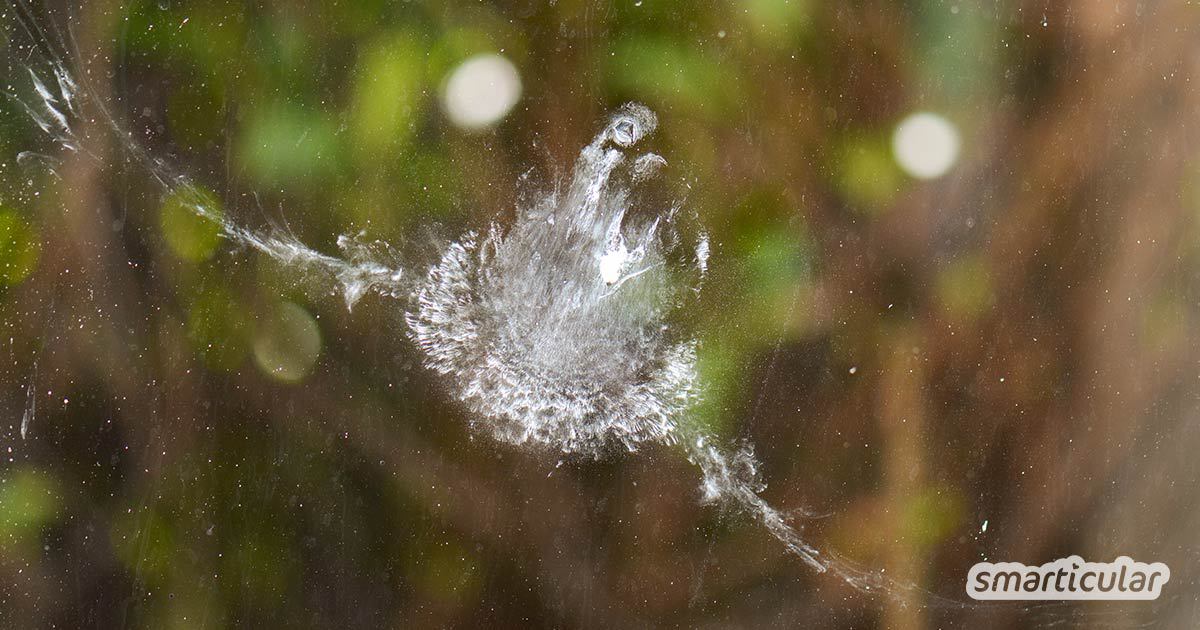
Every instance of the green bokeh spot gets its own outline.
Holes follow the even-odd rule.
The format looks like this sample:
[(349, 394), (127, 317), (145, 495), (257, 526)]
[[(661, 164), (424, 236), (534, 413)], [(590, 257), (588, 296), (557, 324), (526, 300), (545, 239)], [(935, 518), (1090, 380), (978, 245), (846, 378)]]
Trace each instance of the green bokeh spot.
[[(213, 255), (220, 241), (220, 227), (218, 222), (223, 213), (218, 198), (211, 192), (192, 185), (173, 192), (164, 200), (160, 213), (160, 224), (164, 237), (173, 253), (182, 259), (194, 262), (205, 261)], [(201, 212), (208, 214), (211, 218), (199, 216)]]
[(808, 0), (745, 0), (739, 13), (755, 39), (762, 44), (777, 49), (791, 49), (796, 44), (797, 36), (807, 30), (810, 18), (809, 13)]
[(702, 394), (700, 400), (690, 412), (682, 415), (679, 421), (685, 433), (690, 433), (725, 436), (731, 428), (731, 406), (738, 400), (739, 386), (744, 375), (742, 362), (734, 344), (714, 333), (698, 346), (696, 370)]
[(18, 284), (28, 277), (35, 267), (40, 253), (40, 241), (36, 232), (23, 218), (14, 211), (0, 207), (0, 285), (12, 286)]
[(171, 525), (157, 510), (138, 510), (118, 515), (110, 529), (110, 539), (116, 556), (130, 572), (160, 584), (166, 581), (174, 564), (178, 558), (178, 548)]
[(951, 487), (934, 486), (923, 489), (906, 503), (901, 525), (903, 534), (919, 546), (925, 548), (932, 547), (952, 534), (958, 528), (964, 517), (964, 500), (959, 492)]
[(53, 478), (36, 469), (22, 467), (11, 473), (7, 482), (0, 486), (0, 546), (6, 545), (11, 541), (36, 534), (38, 530), (57, 517), (62, 507), (62, 503), (57, 484)]
[(625, 93), (651, 96), (655, 102), (679, 106), (711, 116), (721, 115), (730, 108), (730, 96), (740, 93), (737, 77), (717, 56), (696, 47), (694, 43), (658, 36), (629, 37), (618, 42), (613, 49), (608, 70), (609, 81)]
[(835, 184), (849, 204), (868, 214), (874, 214), (883, 210), (896, 196), (905, 180), (894, 161), (888, 143), (883, 137), (850, 137), (842, 145), (836, 166)]
[(397, 36), (392, 39), (376, 43), (366, 48), (359, 59), (354, 88), (354, 114), (352, 119), (356, 148), (378, 159), (376, 151), (404, 143), (412, 135), (414, 123), (423, 99), (425, 53), (417, 38), (408, 36)]
[(324, 181), (338, 169), (338, 149), (335, 125), (326, 117), (320, 113), (291, 104), (276, 104), (262, 109), (250, 116), (244, 128), (239, 144), (238, 157), (247, 172), (261, 183), (278, 185), (295, 184), (313, 184)]
[(232, 549), (224, 559), (223, 568), (239, 585), (246, 595), (262, 604), (277, 606), (284, 602), (288, 587), (293, 580), (296, 570), (295, 552), (291, 549), (286, 535), (272, 528), (270, 517), (280, 518), (279, 514), (267, 514), (263, 521), (237, 532)]
[(433, 598), (447, 604), (463, 601), (471, 601), (476, 595), (481, 585), (481, 579), (479, 567), (480, 561), (464, 547), (453, 542), (445, 542), (429, 546), (424, 557), (419, 559), (410, 570), (420, 588)]
[(940, 272), (937, 279), (937, 291), (940, 301), (951, 315), (963, 319), (973, 319), (994, 304), (994, 296), (991, 278), (986, 261), (981, 255), (971, 255), (955, 260)]
[(209, 368), (221, 371), (231, 371), (239, 366), (247, 351), (250, 327), (245, 311), (228, 289), (218, 284), (213, 284), (202, 292), (189, 307), (187, 315), (187, 332), (189, 340), (197, 354)]
[(321, 350), (321, 340), (320, 331), (315, 319), (302, 307), (290, 302), (283, 302), (269, 315), (260, 322), (253, 346), (256, 363), (263, 372), (279, 381), (289, 383), (300, 381), (309, 373)]
[(959, 3), (957, 12), (947, 11), (944, 3), (936, 0), (924, 0), (917, 4), (915, 20), (921, 25), (914, 32), (912, 68), (919, 80), (913, 82), (914, 90), (940, 102), (961, 104), (989, 96), (995, 92), (996, 67), (1001, 58), (997, 51), (1003, 50), (998, 22), (985, 6), (968, 3)]

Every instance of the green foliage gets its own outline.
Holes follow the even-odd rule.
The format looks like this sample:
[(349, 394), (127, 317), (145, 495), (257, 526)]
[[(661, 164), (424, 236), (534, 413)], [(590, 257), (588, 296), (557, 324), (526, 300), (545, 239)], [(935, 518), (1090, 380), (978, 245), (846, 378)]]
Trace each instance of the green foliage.
[(895, 163), (886, 137), (881, 134), (860, 134), (851, 134), (842, 141), (836, 152), (837, 157), (834, 163), (834, 183), (839, 191), (853, 208), (869, 215), (884, 211), (896, 197), (905, 183), (905, 178)]
[(0, 285), (16, 285), (23, 281), (34, 270), (40, 255), (41, 247), (39, 238), (35, 229), (13, 210), (0, 206)]
[(416, 588), (432, 600), (440, 602), (444, 605), (451, 605), (464, 601), (471, 601), (477, 596), (481, 583), (480, 560), (460, 544), (453, 541), (444, 541), (429, 545), (423, 556), (412, 558), (408, 572)]
[(154, 508), (142, 510), (132, 510), (117, 516), (110, 529), (110, 542), (127, 571), (157, 585), (166, 585), (176, 564), (180, 549), (173, 526), (169, 519)]
[(360, 52), (355, 75), (351, 119), (353, 123), (355, 150), (366, 156), (378, 156), (380, 151), (393, 151), (406, 145), (416, 129), (417, 121), (425, 101), (426, 86), (425, 61), (428, 44), (418, 35), (399, 33), (366, 45)]
[(260, 186), (287, 186), (300, 190), (314, 187), (328, 180), (339, 168), (341, 147), (337, 135), (337, 126), (325, 113), (288, 102), (277, 102), (261, 108), (248, 116), (237, 152), (241, 164)]
[(315, 319), (303, 307), (291, 302), (281, 302), (272, 309), (268, 315), (257, 322), (253, 348), (256, 364), (264, 373), (277, 380), (287, 383), (300, 381), (310, 372), (321, 350), (321, 334)]
[[(212, 257), (221, 239), (221, 229), (218, 222), (223, 213), (220, 203), (215, 194), (199, 187), (191, 186), (171, 193), (164, 201), (159, 212), (159, 223), (164, 237), (174, 254), (184, 260), (192, 262), (202, 262)], [(200, 216), (198, 208), (203, 208), (205, 212), (211, 213), (212, 218)]]
[(210, 369), (221, 371), (232, 371), (240, 365), (248, 349), (250, 333), (249, 319), (244, 306), (240, 305), (230, 290), (222, 284), (211, 282), (205, 284), (189, 305), (187, 311), (187, 335), (193, 349)]
[(621, 94), (632, 95), (653, 105), (664, 105), (682, 109), (711, 118), (715, 118), (727, 113), (732, 106), (731, 100), (741, 89), (738, 74), (720, 58), (708, 50), (683, 40), (660, 34), (639, 34), (615, 40), (606, 65), (608, 80)]
[(748, 0), (743, 3), (742, 10), (738, 12), (755, 40), (765, 48), (772, 48), (780, 50), (792, 50), (798, 42), (798, 36), (806, 31), (810, 24), (811, 0)]
[(937, 279), (937, 293), (940, 301), (951, 316), (960, 319), (971, 319), (977, 317), (994, 304), (994, 291), (987, 261), (979, 255), (970, 255), (954, 260), (939, 272)]
[(958, 530), (964, 518), (964, 499), (956, 488), (949, 486), (933, 486), (924, 488), (906, 502), (900, 520), (900, 532), (922, 550), (934, 546)]
[(63, 508), (63, 499), (58, 482), (45, 471), (22, 465), (10, 471), (7, 479), (0, 487), (0, 549), (7, 549), (12, 553), (14, 545), (27, 545), (36, 541), (41, 529), (58, 517)]

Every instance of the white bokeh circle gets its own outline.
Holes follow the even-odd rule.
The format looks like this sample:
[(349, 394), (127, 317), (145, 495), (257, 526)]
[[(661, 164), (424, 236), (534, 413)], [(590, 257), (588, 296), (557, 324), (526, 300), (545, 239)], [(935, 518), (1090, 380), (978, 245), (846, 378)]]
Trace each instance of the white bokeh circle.
[(444, 84), (442, 92), (442, 103), (444, 111), (452, 123), (463, 129), (476, 130), (490, 127), (505, 117), (519, 100), (522, 88), (519, 73), (510, 60), (498, 54), (480, 54), (465, 60), (452, 71)]

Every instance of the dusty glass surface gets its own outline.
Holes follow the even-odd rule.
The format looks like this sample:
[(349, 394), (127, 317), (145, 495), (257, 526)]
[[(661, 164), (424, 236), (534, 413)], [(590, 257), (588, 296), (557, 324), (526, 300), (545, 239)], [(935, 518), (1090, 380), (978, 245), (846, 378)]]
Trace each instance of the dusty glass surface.
[[(694, 6), (660, 0), (524, 2), (4, 0), (0, 159), (0, 626), (16, 628), (747, 627), (868, 628), (1021, 627), (1194, 627), (1197, 617), (1200, 286), (1199, 11), (1188, 3), (850, 2), (755, 0)], [(1165, 563), (1170, 578), (1146, 601), (985, 601), (969, 595), (976, 563), (1076, 561)]]

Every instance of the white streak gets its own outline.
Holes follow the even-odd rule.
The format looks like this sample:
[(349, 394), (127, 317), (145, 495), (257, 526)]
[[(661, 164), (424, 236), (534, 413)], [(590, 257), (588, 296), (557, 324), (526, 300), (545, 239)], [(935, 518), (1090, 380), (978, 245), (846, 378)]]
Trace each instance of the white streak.
[(26, 389), (26, 403), (20, 426), (20, 435), (23, 440), (26, 439), (30, 425), (36, 414), (36, 386), (35, 382), (37, 370), (36, 361), (33, 370), (35, 375), (31, 377)]

